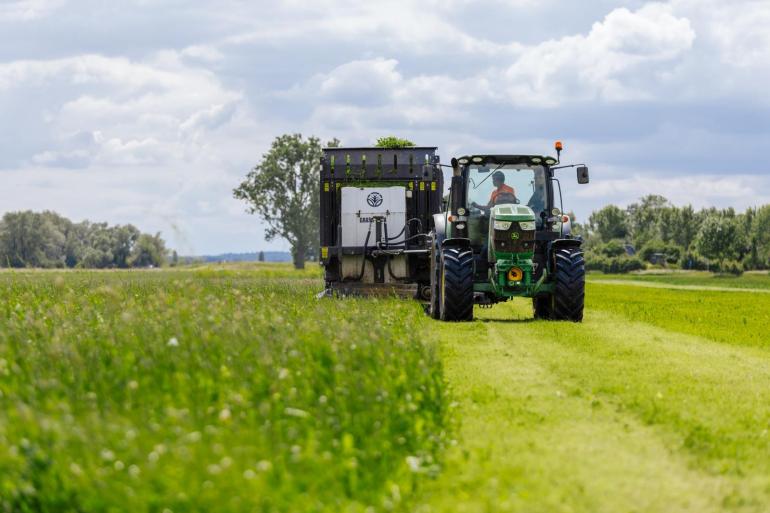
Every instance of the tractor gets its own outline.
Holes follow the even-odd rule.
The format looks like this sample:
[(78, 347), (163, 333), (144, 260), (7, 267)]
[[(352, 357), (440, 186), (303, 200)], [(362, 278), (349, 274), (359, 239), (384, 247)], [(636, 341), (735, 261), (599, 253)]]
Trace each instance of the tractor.
[(558, 141), (555, 145), (557, 157), (538, 155), (470, 155), (451, 159), (452, 176), (445, 211), (433, 215), (433, 228), (430, 234), (430, 299), (426, 309), (433, 318), (448, 321), (472, 321), (474, 304), (488, 307), (514, 297), (532, 298), (535, 319), (582, 321), (584, 306), (585, 269), (580, 237), (572, 236), (570, 217), (564, 214), (560, 184), (555, 171), (566, 168), (576, 168), (578, 184), (589, 183), (588, 168), (582, 164), (560, 165), (562, 144)]

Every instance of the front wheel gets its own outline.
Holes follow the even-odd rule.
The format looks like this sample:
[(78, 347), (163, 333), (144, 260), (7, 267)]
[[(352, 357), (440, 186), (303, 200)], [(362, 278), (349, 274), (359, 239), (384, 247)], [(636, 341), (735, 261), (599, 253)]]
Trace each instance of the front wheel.
[(551, 304), (552, 308), (552, 319), (557, 320), (567, 320), (575, 322), (581, 322), (583, 318), (585, 291), (585, 268), (583, 254), (579, 248), (561, 248), (556, 251), (554, 257), (554, 287)]
[(440, 319), (446, 321), (471, 321), (473, 317), (473, 306), (474, 302), (473, 287), (473, 254), (470, 249), (450, 247), (441, 250), (441, 267), (439, 293)]

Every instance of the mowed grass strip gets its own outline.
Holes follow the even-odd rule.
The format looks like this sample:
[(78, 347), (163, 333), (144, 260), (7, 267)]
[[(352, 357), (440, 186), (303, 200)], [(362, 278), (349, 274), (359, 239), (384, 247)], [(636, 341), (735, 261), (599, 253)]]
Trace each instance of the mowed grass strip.
[[(700, 323), (704, 337), (633, 319), (635, 310), (622, 310), (624, 315), (605, 309), (606, 303), (638, 300), (639, 287), (590, 286), (585, 323), (532, 321), (529, 301), (514, 301), (476, 312), (480, 320), (460, 328), (436, 323), (446, 370), (462, 422), (458, 446), (449, 451), (446, 470), (425, 492), (419, 512), (459, 511), (585, 512), (734, 511), (766, 512), (770, 505), (770, 354), (740, 327), (732, 344), (707, 338), (723, 322), (742, 324), (742, 312), (731, 302), (737, 294), (723, 293), (709, 298), (711, 308), (731, 313)], [(669, 295), (666, 304), (680, 302), (679, 291), (651, 291)], [(675, 309), (657, 309), (661, 317), (676, 315)]]
[(589, 273), (588, 281), (628, 281), (651, 284), (657, 284), (665, 286), (700, 287), (706, 287), (732, 289), (761, 289), (770, 290), (770, 274), (766, 272), (752, 272), (737, 276), (698, 271), (675, 271), (671, 272), (649, 273), (609, 274)]
[(689, 334), (729, 344), (770, 348), (770, 294), (745, 292), (725, 292), (705, 290), (680, 290), (660, 288), (651, 288), (592, 282), (587, 285), (586, 295), (589, 308), (606, 311), (619, 315), (628, 320), (647, 323), (675, 332)]
[(0, 277), (0, 511), (358, 511), (397, 507), (423, 474), (433, 470), (444, 442), (447, 405), (441, 366), (431, 346), (420, 340), (417, 328), (426, 319), (417, 304), (394, 300), (316, 300), (313, 295), (323, 287), (313, 271), (296, 275), (287, 268), (269, 267), (253, 270), (207, 269), (142, 272), (3, 273)]

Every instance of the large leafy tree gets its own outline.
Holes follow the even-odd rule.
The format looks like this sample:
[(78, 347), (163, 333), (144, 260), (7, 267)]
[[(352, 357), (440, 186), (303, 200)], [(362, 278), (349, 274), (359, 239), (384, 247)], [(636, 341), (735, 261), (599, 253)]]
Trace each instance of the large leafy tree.
[[(291, 246), (294, 265), (297, 269), (304, 268), (305, 259), (316, 255), (319, 237), (319, 184), (322, 147), (318, 138), (312, 136), (304, 140), (301, 134), (288, 134), (277, 137), (273, 142), (270, 149), (234, 191), (234, 197), (248, 202), (248, 211), (261, 217), (268, 225), (265, 235), (268, 241), (278, 238), (286, 239)], [(337, 146), (339, 142), (335, 139), (327, 146)]]
[(593, 213), (589, 218), (589, 224), (593, 232), (597, 234), (604, 243), (614, 239), (625, 239), (628, 234), (628, 229), (626, 215), (625, 211), (614, 205), (609, 205)]
[(708, 215), (702, 223), (695, 242), (698, 251), (705, 257), (722, 262), (726, 260), (738, 258), (739, 250), (743, 245), (739, 223), (734, 215), (732, 216), (724, 213)]

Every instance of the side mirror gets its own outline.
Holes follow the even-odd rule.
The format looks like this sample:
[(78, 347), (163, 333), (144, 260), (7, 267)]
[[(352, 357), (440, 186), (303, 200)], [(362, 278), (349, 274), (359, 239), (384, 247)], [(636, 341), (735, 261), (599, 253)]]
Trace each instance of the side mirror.
[(587, 166), (578, 166), (577, 169), (577, 182), (580, 184), (585, 184), (589, 183), (589, 171)]

